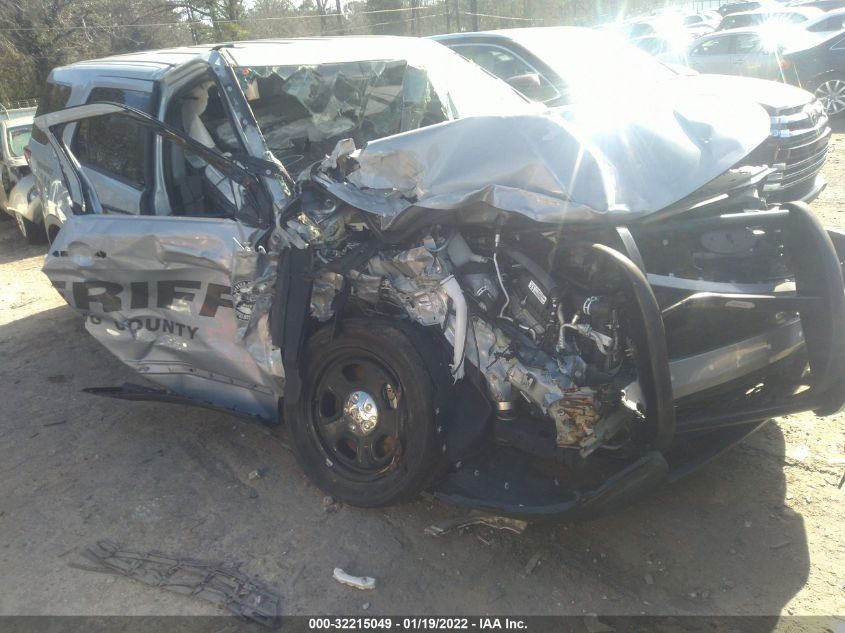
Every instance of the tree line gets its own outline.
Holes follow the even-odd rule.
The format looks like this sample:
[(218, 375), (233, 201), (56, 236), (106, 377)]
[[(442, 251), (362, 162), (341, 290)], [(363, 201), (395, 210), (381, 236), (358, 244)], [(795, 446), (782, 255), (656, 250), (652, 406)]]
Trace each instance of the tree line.
[(589, 25), (620, 15), (623, 8), (629, 15), (647, 11), (671, 2), (693, 3), (695, 0), (295, 0), (92, 0), (0, 0), (0, 103), (36, 97), (48, 73), (56, 66), (108, 55), (175, 46), (256, 38), (330, 35), (385, 34), (424, 36), (443, 32), (566, 24)]

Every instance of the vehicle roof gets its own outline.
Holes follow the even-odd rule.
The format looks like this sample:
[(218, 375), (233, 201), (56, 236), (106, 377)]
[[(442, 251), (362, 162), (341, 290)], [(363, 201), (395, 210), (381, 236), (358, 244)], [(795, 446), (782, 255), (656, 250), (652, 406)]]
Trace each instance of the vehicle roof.
[(227, 47), (237, 59), (238, 54), (260, 53), (260, 49), (269, 46), (285, 46), (294, 56), (289, 63), (297, 64), (318, 63), (309, 60), (326, 57), (327, 49), (325, 44), (330, 42), (334, 45), (329, 54), (334, 62), (351, 61), (371, 58), (375, 51), (382, 58), (401, 58), (403, 50), (425, 49), (429, 44), (419, 38), (394, 36), (338, 36), (333, 37), (281, 38), (237, 41), (215, 44), (187, 46), (119, 54), (97, 59), (78, 62), (54, 70), (54, 77), (59, 80), (63, 75), (74, 74), (79, 72), (155, 80), (160, 78), (176, 67), (193, 60), (217, 47)]
[(826, 14), (821, 9), (810, 7), (778, 7), (776, 8), (764, 8), (747, 11), (738, 12), (726, 15), (723, 19), (723, 21), (736, 16), (755, 15), (764, 15), (793, 14), (804, 15), (808, 17), (816, 17)]
[(845, 7), (836, 9), (825, 12), (823, 11), (800, 26), (804, 28), (809, 28), (814, 25), (822, 22), (827, 19), (834, 18), (845, 15)]
[(592, 32), (595, 30), (584, 27), (562, 26), (551, 26), (549, 27), (531, 27), (511, 28), (494, 30), (467, 32), (444, 34), (429, 36), (429, 38), (438, 41), (460, 40), (478, 36), (511, 40), (519, 42), (531, 38), (531, 36), (541, 33), (546, 34), (552, 31), (556, 31), (561, 33)]

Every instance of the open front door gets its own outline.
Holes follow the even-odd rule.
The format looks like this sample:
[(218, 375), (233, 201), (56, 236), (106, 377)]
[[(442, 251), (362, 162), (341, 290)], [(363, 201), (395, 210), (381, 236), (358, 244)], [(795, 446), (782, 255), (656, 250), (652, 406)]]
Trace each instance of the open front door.
[[(43, 270), (68, 303), (84, 315), (88, 331), (126, 364), (175, 395), (213, 406), (274, 420), (282, 378), (279, 352), (271, 347), (265, 317), (253, 316), (253, 307), (260, 294), (254, 285), (264, 266), (262, 242), (273, 225), (273, 204), (264, 183), (252, 174), (256, 167), (254, 159), (249, 169), (135, 109), (116, 104), (96, 104), (71, 108), (40, 117), (37, 123), (46, 133), (60, 160), (64, 184), (73, 214), (52, 245)], [(119, 119), (128, 132), (115, 142), (132, 138), (131, 125), (160, 136), (165, 176), (163, 186), (169, 199), (166, 216), (160, 209), (142, 208), (140, 215), (127, 215), (114, 196), (104, 208), (101, 195), (68, 147), (60, 141), (63, 125), (110, 117)], [(276, 169), (272, 162), (260, 167), (264, 178)]]

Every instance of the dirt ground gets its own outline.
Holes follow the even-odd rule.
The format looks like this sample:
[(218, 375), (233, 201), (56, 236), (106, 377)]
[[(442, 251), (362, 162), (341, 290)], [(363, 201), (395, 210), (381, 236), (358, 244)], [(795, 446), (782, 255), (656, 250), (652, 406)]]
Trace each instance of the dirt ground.
[[(828, 615), (845, 613), (845, 490), (836, 488), (845, 468), (845, 415), (818, 420), (813, 414), (783, 417), (698, 473), (615, 515), (575, 525), (532, 526), (522, 535), (476, 527), (435, 539), (423, 532), (430, 523), (461, 513), (447, 506), (422, 500), (382, 510), (341, 509), (326, 513), (321, 492), (305, 480), (285, 446), (282, 432), (216, 413), (171, 405), (112, 401), (80, 393), (83, 387), (121, 384), (131, 373), (85, 333), (81, 320), (54, 292), (40, 270), (45, 248), (25, 246), (12, 222), (0, 222), (0, 597), (0, 614), (221, 614), (214, 606), (124, 579), (73, 569), (81, 548), (105, 537), (137, 551), (152, 549), (198, 558), (235, 560), (279, 589), (284, 614), (655, 614)], [(845, 127), (840, 125), (825, 172), (831, 185), (814, 206), (827, 224), (845, 226)], [(377, 579), (377, 589), (366, 593), (340, 585), (331, 578), (335, 566)], [(255, 481), (247, 475), (258, 468), (263, 475)]]

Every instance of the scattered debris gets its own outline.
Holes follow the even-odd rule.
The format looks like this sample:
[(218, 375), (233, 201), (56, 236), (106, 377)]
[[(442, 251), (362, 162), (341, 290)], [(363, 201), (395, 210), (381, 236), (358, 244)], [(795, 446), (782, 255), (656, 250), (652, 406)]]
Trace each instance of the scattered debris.
[(61, 420), (61, 421), (43, 424), (42, 426), (45, 427), (50, 427), (55, 426), (62, 425), (67, 423), (67, 420)]
[(525, 521), (506, 517), (494, 516), (476, 512), (472, 512), (467, 515), (447, 519), (429, 526), (424, 530), (427, 535), (437, 537), (461, 528), (477, 525), (484, 525), (488, 527), (501, 530), (508, 530), (521, 535), (529, 524)]
[(333, 513), (338, 511), (341, 505), (331, 496), (323, 496), (322, 503), (324, 512), (329, 513)]
[(342, 568), (334, 568), (333, 574), (333, 578), (340, 583), (362, 590), (370, 590), (375, 589), (376, 582), (374, 578), (366, 576), (354, 576), (345, 572)]
[(790, 545), (792, 541), (788, 539), (783, 541), (770, 545), (770, 549), (775, 550), (781, 549)]
[(747, 528), (751, 528), (752, 526), (752, 522), (750, 521), (745, 521), (744, 523), (744, 527)]
[(646, 573), (644, 577), (644, 579), (647, 585), (653, 585), (655, 581), (654, 582), (654, 578), (650, 573)]
[(529, 559), (524, 568), (524, 574), (529, 575), (538, 567), (544, 554), (542, 550), (538, 551)]
[(261, 478), (262, 477), (262, 473), (259, 469), (255, 469), (248, 474), (248, 479), (251, 481), (257, 480)]
[(367, 602), (363, 604), (362, 607), (363, 610), (368, 610), (370, 606), (370, 604), (371, 603)]
[(139, 553), (120, 550), (116, 544), (107, 540), (102, 540), (82, 551), (82, 556), (91, 564), (71, 563), (71, 567), (84, 570), (126, 576), (151, 586), (163, 588), (180, 594), (194, 596), (225, 608), (237, 615), (272, 628), (280, 626), (280, 597), (272, 588), (240, 571), (238, 564), (174, 557), (154, 551)]

